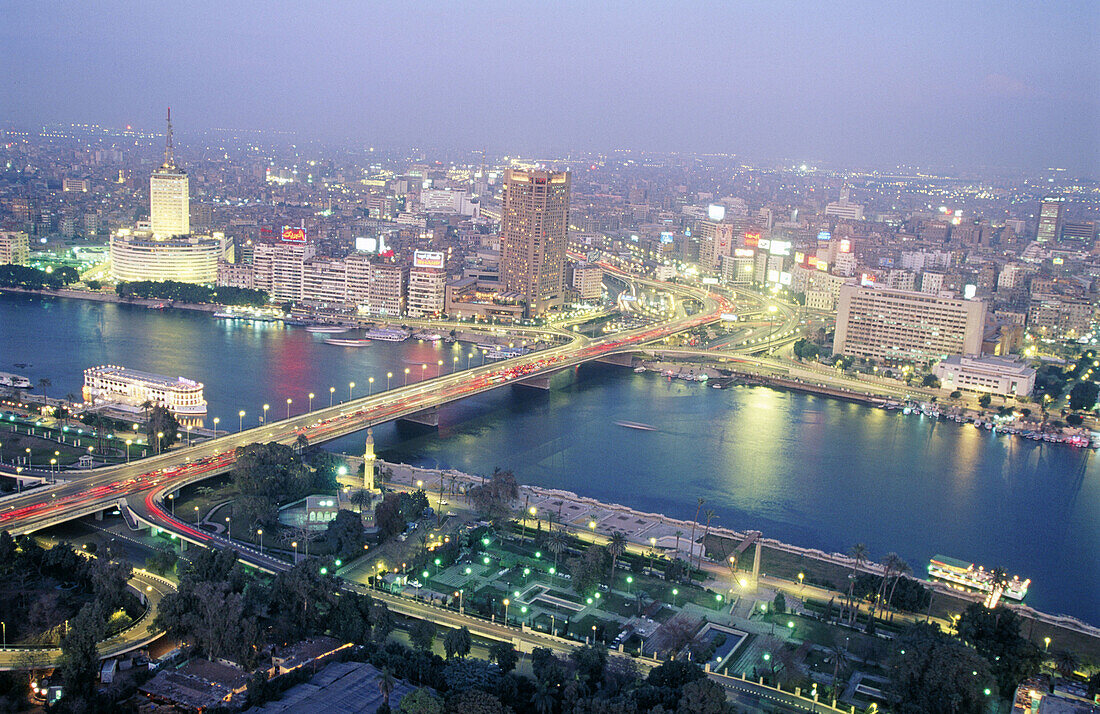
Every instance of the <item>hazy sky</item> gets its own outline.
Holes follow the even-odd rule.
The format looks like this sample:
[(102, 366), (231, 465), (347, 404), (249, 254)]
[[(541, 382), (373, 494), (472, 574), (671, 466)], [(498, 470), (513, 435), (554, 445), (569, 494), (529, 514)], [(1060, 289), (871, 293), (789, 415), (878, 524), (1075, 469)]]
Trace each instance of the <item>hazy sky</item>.
[(1023, 2), (889, 2), (657, 2), (471, 2), (415, 0), (387, 3), (320, 1), (96, 1), (0, 0), (0, 122), (26, 126), (49, 122), (84, 122), (154, 128), (170, 104), (178, 128), (284, 128), (326, 139), (347, 137), (381, 146), (437, 146), (479, 148), (526, 154), (621, 148), (738, 153), (753, 159), (782, 158), (856, 165), (905, 163), (1042, 167), (1061, 166), (1100, 177), (1100, 2)]

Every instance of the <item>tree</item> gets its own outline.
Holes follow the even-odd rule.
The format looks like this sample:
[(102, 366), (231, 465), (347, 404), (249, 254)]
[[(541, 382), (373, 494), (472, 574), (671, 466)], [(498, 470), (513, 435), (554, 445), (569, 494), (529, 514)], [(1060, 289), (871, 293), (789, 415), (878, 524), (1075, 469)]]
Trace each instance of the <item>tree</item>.
[(855, 622), (855, 611), (853, 608), (853, 591), (856, 575), (863, 563), (867, 557), (867, 549), (865, 545), (861, 543), (856, 543), (849, 552), (853, 560), (852, 570), (849, 576), (849, 587), (847, 597), (848, 606), (851, 612), (850, 617), (850, 622)]
[(331, 547), (333, 552), (342, 556), (359, 553), (362, 549), (364, 542), (364, 531), (360, 514), (348, 510), (342, 509), (337, 512), (336, 517), (327, 524), (325, 536)]
[(53, 385), (49, 378), (43, 377), (38, 380), (38, 385), (42, 392), (43, 398), (43, 404), (47, 404), (48, 400), (46, 390)]
[(449, 630), (444, 637), (444, 648), (446, 656), (448, 660), (455, 657), (462, 658), (466, 657), (469, 653), (471, 648), (471, 636), (469, 631), (465, 626), (461, 628)]
[(65, 637), (61, 641), (62, 654), (60, 672), (63, 688), (64, 698), (71, 702), (89, 701), (94, 695), (95, 684), (99, 671), (99, 658), (97, 645), (106, 633), (107, 611), (99, 603), (93, 602), (85, 605), (71, 621)]
[(773, 610), (775, 613), (782, 614), (786, 612), (786, 606), (785, 597), (782, 592), (777, 590), (773, 600)]
[(494, 642), (488, 649), (489, 661), (494, 662), (497, 664), (502, 674), (506, 674), (514, 670), (518, 662), (519, 656), (511, 643), (499, 642)]
[(437, 630), (436, 626), (433, 622), (426, 620), (415, 620), (409, 628), (409, 639), (414, 648), (426, 652), (430, 652), (435, 639)]
[(389, 492), (384, 495), (382, 500), (375, 508), (375, 524), (382, 536), (388, 538), (403, 532), (406, 526), (406, 522), (401, 514), (399, 493)]
[(990, 394), (982, 394), (978, 399), (978, 403), (980, 407), (984, 409), (989, 407), (992, 400)]
[(677, 714), (726, 714), (732, 711), (726, 700), (725, 691), (716, 683), (707, 679), (700, 679), (687, 683), (682, 687), (677, 709)]
[(1100, 391), (1100, 386), (1091, 381), (1079, 381), (1071, 388), (1069, 396), (1069, 408), (1073, 410), (1090, 410), (1095, 407)]
[(607, 549), (612, 558), (611, 567), (611, 583), (613, 586), (616, 566), (618, 558), (622, 556), (626, 551), (627, 547), (627, 540), (624, 534), (619, 531), (615, 531), (611, 537)]
[(401, 698), (398, 710), (401, 714), (443, 714), (444, 710), (443, 702), (429, 689), (425, 687), (421, 687)]
[(983, 690), (994, 685), (993, 677), (986, 662), (978, 653), (940, 631), (938, 626), (918, 623), (903, 631), (897, 639), (888, 665), (890, 682), (886, 692), (897, 714), (922, 714), (933, 711), (949, 714), (979, 714), (985, 711), (988, 703)]
[[(159, 437), (158, 451), (162, 451), (176, 442), (179, 437), (179, 424), (175, 416), (165, 407), (159, 404), (153, 406), (149, 412), (145, 427), (145, 432), (148, 444), (156, 444)], [(163, 434), (162, 438), (157, 436)]]
[(389, 668), (383, 668), (378, 679), (378, 687), (383, 699), (383, 706), (389, 709), (389, 700), (396, 683), (395, 679)]
[(1001, 692), (1011, 692), (1023, 680), (1039, 671), (1042, 657), (1038, 648), (1020, 634), (1021, 622), (1019, 615), (1007, 608), (1001, 607), (991, 610), (978, 603), (973, 603), (966, 608), (958, 623), (957, 628), (959, 638), (973, 646), (989, 664)]
[(485, 516), (494, 521), (501, 521), (511, 514), (511, 504), (518, 498), (519, 492), (518, 483), (512, 471), (495, 468), (488, 482), (480, 484), (469, 489), (468, 495), (476, 509)]
[(591, 544), (581, 556), (570, 558), (567, 564), (571, 578), (571, 583), (575, 591), (579, 593), (589, 593), (600, 583), (606, 579), (611, 565), (611, 557), (606, 548), (597, 544)]
[(705, 501), (703, 497), (698, 497), (697, 504), (697, 511), (692, 523), (692, 527), (691, 538), (689, 544), (689, 564), (691, 563), (694, 556), (695, 544), (695, 538), (694, 540), (695, 531), (699, 518), (699, 514)]
[(565, 551), (567, 547), (566, 537), (561, 530), (556, 530), (551, 532), (547, 546), (555, 557), (555, 570), (557, 570), (561, 553)]

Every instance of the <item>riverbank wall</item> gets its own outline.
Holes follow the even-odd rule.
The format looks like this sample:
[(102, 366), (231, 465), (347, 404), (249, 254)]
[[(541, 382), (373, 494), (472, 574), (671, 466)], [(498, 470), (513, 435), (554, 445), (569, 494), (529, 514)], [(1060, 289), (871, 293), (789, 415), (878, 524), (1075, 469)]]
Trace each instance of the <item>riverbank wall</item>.
[(164, 306), (173, 308), (212, 313), (222, 310), (223, 306), (215, 304), (202, 304), (186, 303), (153, 298), (124, 298), (114, 293), (65, 288), (53, 290), (46, 289), (36, 290), (13, 287), (0, 287), (0, 292), (48, 297), (58, 297), (93, 301), (105, 303), (128, 304), (146, 307), (155, 307)]

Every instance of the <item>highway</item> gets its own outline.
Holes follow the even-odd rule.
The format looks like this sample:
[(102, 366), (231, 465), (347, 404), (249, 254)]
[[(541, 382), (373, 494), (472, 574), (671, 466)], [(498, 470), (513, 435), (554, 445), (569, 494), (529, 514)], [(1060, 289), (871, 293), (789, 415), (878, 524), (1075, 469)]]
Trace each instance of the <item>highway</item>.
[[(143, 570), (135, 569), (127, 585), (146, 599), (146, 612), (128, 628), (99, 643), (100, 658), (107, 658), (133, 651), (150, 643), (162, 634), (153, 625), (161, 599), (175, 588), (170, 581)], [(0, 647), (0, 671), (24, 669), (31, 667), (53, 667), (59, 664), (62, 650), (58, 647), (13, 647)]]

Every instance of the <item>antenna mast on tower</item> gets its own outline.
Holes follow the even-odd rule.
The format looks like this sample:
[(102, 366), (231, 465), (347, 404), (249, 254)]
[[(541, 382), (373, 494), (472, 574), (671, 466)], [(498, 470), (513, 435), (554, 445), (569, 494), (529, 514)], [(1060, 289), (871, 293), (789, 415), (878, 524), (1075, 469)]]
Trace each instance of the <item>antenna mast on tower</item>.
[(170, 106), (168, 107), (167, 114), (167, 128), (164, 167), (169, 167), (174, 166), (174, 153)]

